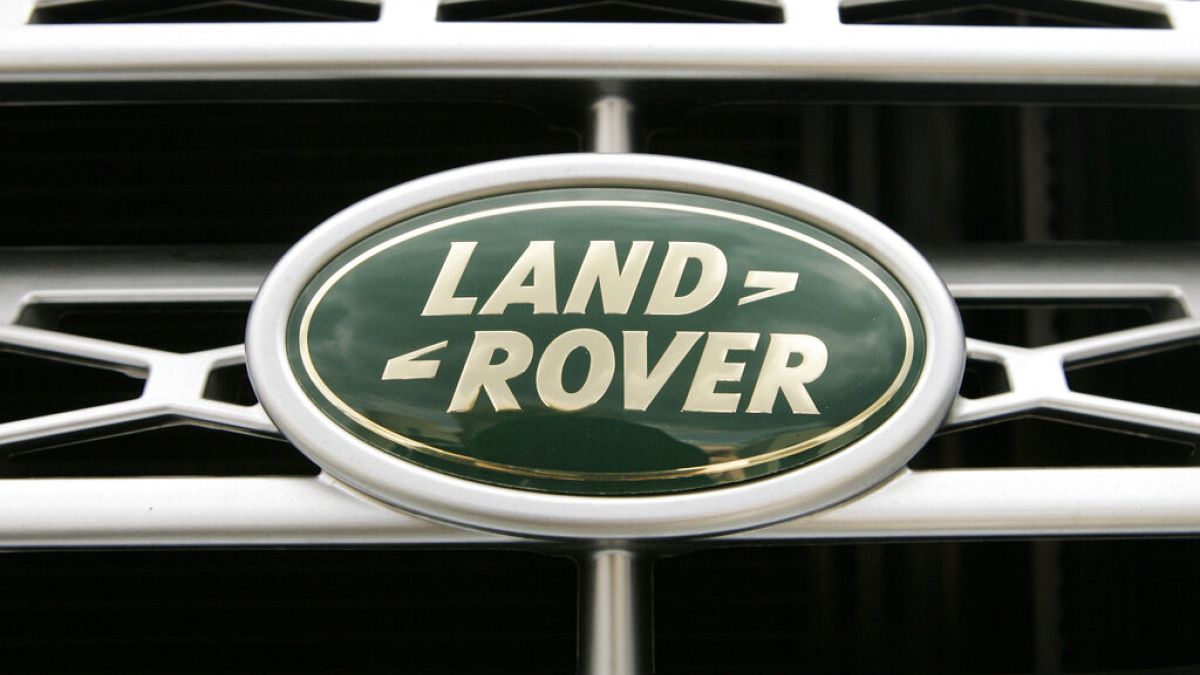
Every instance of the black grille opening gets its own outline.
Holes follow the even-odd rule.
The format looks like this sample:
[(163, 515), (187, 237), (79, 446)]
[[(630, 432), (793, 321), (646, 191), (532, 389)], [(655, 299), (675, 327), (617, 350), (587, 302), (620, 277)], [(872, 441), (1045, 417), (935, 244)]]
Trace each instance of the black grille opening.
[(576, 0), (572, 2), (557, 0), (442, 0), (438, 9), (438, 21), (515, 21), (560, 22), (687, 23), (782, 23), (784, 11), (777, 0)]
[(41, 24), (82, 24), (105, 23), (148, 24), (164, 23), (311, 22), (372, 21), (379, 19), (380, 7), (378, 0), (40, 0), (29, 22)]
[(1010, 389), (1005, 368), (1001, 363), (976, 359), (967, 359), (965, 366), (959, 393), (962, 397), (970, 399), (977, 399), (1008, 392)]
[(1153, 434), (1139, 429), (1104, 427), (1091, 423), (1027, 416), (975, 427), (944, 432), (934, 437), (910, 462), (910, 469), (927, 469), (1050, 467), (1155, 466), (1190, 466), (1200, 463), (1195, 439), (1183, 437), (1167, 437), (1160, 431)]
[(1113, 107), (1034, 105), (949, 105), (914, 102), (902, 105), (746, 102), (703, 106), (677, 120), (675, 125), (651, 129), (646, 145), (651, 152), (699, 158), (751, 168), (787, 178), (841, 198), (871, 214), (918, 245), (990, 241), (1196, 241), (1200, 231), (1200, 113), (1190, 108)]
[(1184, 313), (1176, 300), (1164, 298), (1139, 300), (1118, 299), (1056, 300), (998, 300), (986, 301), (964, 300), (958, 302), (965, 334), (969, 337), (1024, 347), (1036, 347), (1133, 328), (1182, 317)]
[(0, 184), (0, 208), (13, 215), (6, 225), (5, 245), (94, 245), (291, 244), (333, 214), (366, 197), (410, 179), (461, 166), (508, 157), (579, 150), (579, 135), (552, 127), (539, 113), (517, 105), (475, 100), (456, 103), (373, 103), (327, 102), (197, 104), (133, 104), (0, 107), (0, 173), (23, 178)]
[(316, 476), (320, 470), (292, 445), (282, 440), (185, 424), (172, 420), (151, 420), (124, 426), (110, 426), (79, 434), (48, 437), (5, 447), (2, 476), (6, 478), (65, 478), (163, 476)]
[(24, 419), (135, 399), (142, 395), (144, 380), (124, 373), (89, 364), (67, 361), (56, 355), (21, 353), (0, 348), (0, 423)]
[(174, 352), (185, 353), (241, 344), (244, 340), (246, 322), (250, 303), (182, 303), (140, 303), (34, 304), (27, 307), (18, 318), (18, 324), (86, 337)]
[(1159, 12), (1088, 0), (988, 0), (984, 2), (963, 2), (959, 0), (888, 0), (886, 1), (843, 3), (839, 8), (841, 21), (848, 24), (899, 24), (922, 25), (1059, 27), (1170, 29), (1171, 25), (1167, 15)]
[(8, 553), (0, 561), (0, 572), (8, 581), (1, 606), (6, 672), (151, 673), (276, 673), (561, 674), (575, 671), (575, 567), (569, 560), (522, 552), (496, 551), (297, 550), (239, 551), (195, 550), (183, 551)]
[(258, 401), (251, 382), (245, 364), (238, 364), (215, 369), (211, 372), (203, 394), (204, 397), (213, 400), (247, 406), (255, 405)]
[[(543, 94), (513, 85), (512, 97), (538, 101), (535, 107), (504, 102), (497, 91), (480, 100), (455, 101), (449, 93), (389, 93), (418, 100), (118, 104), (98, 106), (34, 105), (0, 107), (0, 171), (26, 178), (0, 186), (0, 206), (14, 215), (7, 242), (13, 245), (98, 244), (290, 244), (333, 213), (387, 187), (442, 170), (495, 159), (580, 150), (579, 123), (559, 98), (581, 95), (547, 85)], [(903, 105), (751, 102), (705, 105), (671, 116), (649, 105), (640, 146), (650, 152), (708, 159), (765, 171), (817, 188), (862, 208), (918, 244), (987, 241), (1200, 240), (1200, 113), (1189, 107), (908, 103)], [(683, 109), (698, 91), (681, 89), (666, 108)]]
[(1200, 344), (1187, 343), (1171, 345), (1160, 345), (1150, 350), (1114, 355), (1106, 360), (1072, 364), (1067, 366), (1067, 377), (1070, 388), (1075, 391), (1191, 412), (1200, 412), (1200, 390), (1191, 376), (1200, 366)]
[(1200, 596), (1193, 570), (1200, 559), (1200, 540), (961, 542), (798, 546), (705, 551), (659, 561), (655, 570), (655, 626), (658, 673), (733, 675), (787, 672), (813, 672), (828, 675), (872, 673), (976, 674), (1142, 672), (1200, 664), (1200, 645), (1194, 638), (1193, 609)]

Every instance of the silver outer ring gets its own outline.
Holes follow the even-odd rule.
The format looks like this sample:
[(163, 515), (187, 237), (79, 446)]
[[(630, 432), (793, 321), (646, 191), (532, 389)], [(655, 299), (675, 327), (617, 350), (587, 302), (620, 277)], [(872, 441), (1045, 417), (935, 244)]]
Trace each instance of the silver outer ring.
[[(445, 522), (518, 536), (578, 539), (646, 539), (709, 535), (753, 528), (800, 516), (849, 499), (896, 473), (940, 426), (958, 390), (964, 362), (964, 338), (957, 309), (943, 282), (921, 255), (896, 233), (865, 213), (833, 197), (789, 181), (750, 170), (705, 161), (650, 155), (560, 154), (498, 161), (443, 172), (383, 191), (336, 214), (297, 243), (278, 263), (261, 287), (250, 314), (246, 338), (247, 364), (258, 398), (279, 429), (332, 477), (390, 506)], [(285, 336), (289, 315), (303, 288), (333, 258), (358, 241), (387, 226), (437, 208), (489, 196), (540, 189), (595, 186), (662, 189), (720, 197), (769, 209), (810, 223), (857, 247), (887, 269), (911, 295), (925, 327), (927, 350), (922, 370), (910, 396), (889, 419), (859, 441), (816, 462), (770, 477), (724, 487), (673, 494), (632, 497), (598, 497), (550, 494), (500, 487), (454, 477), (411, 464), (355, 438), (320, 411), (301, 389), (286, 359)]]

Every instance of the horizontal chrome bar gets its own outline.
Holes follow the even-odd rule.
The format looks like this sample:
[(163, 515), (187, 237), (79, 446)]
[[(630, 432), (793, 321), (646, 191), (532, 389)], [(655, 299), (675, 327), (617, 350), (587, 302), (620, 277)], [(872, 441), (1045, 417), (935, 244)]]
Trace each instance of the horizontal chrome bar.
[(1081, 469), (956, 470), (917, 472), (906, 471), (872, 492), (840, 506), (794, 521), (726, 538), (738, 540), (783, 540), (787, 539), (997, 536), (1115, 535), (1200, 533), (1200, 468), (1095, 468)]
[(245, 545), (368, 544), (471, 545), (504, 542), (500, 537), (442, 525), (399, 513), (347, 493), (317, 478), (278, 477), (270, 478), (161, 478), (0, 480), (0, 547), (188, 545)]
[[(345, 490), (324, 478), (182, 478), (0, 479), (0, 547), (166, 545), (398, 544), (526, 546), (532, 542), (464, 530), (401, 514)], [(1200, 533), (1200, 468), (1063, 469), (907, 471), (861, 497), (808, 517), (719, 539), (727, 542), (853, 538), (1163, 534)], [(34, 302), (171, 302), (249, 300), (278, 254), (278, 249), (195, 249), (185, 253), (165, 249), (9, 250), (0, 253), (0, 317), (15, 321), (22, 307)], [(1200, 247), (1173, 244), (1105, 246), (982, 246), (929, 252), (932, 260), (957, 297), (978, 300), (1049, 299), (1171, 299), (1190, 317), (1200, 286)], [(959, 421), (972, 422), (1041, 408), (1177, 431), (1194, 428), (1196, 415), (1068, 391), (1056, 370), (1065, 358), (1112, 352), (1192, 334), (1195, 319), (1184, 319), (1033, 349), (970, 340), (969, 350), (978, 357), (1000, 362), (1009, 371), (1012, 393), (961, 403), (954, 414)], [(194, 390), (212, 368), (241, 360), (239, 345), (182, 356), (54, 334), (41, 350), (125, 364), (142, 357), (150, 366), (147, 393), (135, 402), (63, 413), (72, 424), (104, 425), (132, 416), (167, 414), (257, 434), (271, 429), (260, 409), (206, 401)], [(10, 422), (4, 427), (20, 437), (57, 433), (61, 421), (49, 416)], [(17, 348), (39, 350), (35, 338), (44, 331), (10, 326), (0, 339)]]
[(1148, 4), (1160, 7), (1174, 28), (1163, 30), (1086, 28), (842, 25), (834, 0), (787, 2), (785, 24), (637, 24), (437, 22), (433, 2), (403, 0), (388, 2), (379, 22), (268, 24), (28, 25), (12, 19), (0, 24), (0, 82), (95, 81), (184, 81), (209, 79), (449, 78), (695, 79), (828, 80), (902, 82), (1194, 85), (1200, 82), (1200, 6), (1179, 0)]
[[(524, 546), (538, 543), (472, 531), (404, 515), (314, 478), (164, 478), (0, 480), (0, 547), (247, 545), (303, 545)], [(724, 536), (715, 541), (731, 543), (792, 540), (1020, 536), (1159, 535), (1200, 533), (1200, 469), (1062, 469), (905, 472), (862, 497), (810, 516), (757, 530)]]
[(239, 248), (194, 246), (184, 250), (161, 248), (44, 248), (0, 250), (0, 324), (15, 321), (26, 305), (40, 302), (53, 303), (242, 302), (251, 302), (260, 283), (282, 251), (277, 247), (243, 247)]
[[(33, 302), (73, 303), (150, 302), (215, 302), (252, 300), (259, 284), (283, 251), (273, 246), (220, 247), (192, 246), (185, 250), (162, 247), (0, 249), (0, 321), (11, 321), (22, 307)], [(937, 247), (923, 251), (957, 298), (988, 300), (1021, 299), (1161, 299), (1178, 301), (1188, 315), (1192, 298), (1200, 298), (1199, 245), (1186, 243), (1158, 244), (1123, 244), (1118, 245), (1030, 244), (987, 244), (953, 247)]]

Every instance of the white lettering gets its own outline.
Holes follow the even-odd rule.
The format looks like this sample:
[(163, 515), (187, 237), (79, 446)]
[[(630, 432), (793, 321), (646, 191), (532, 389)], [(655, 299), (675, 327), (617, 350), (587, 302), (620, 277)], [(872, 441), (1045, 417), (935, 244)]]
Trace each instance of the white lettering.
[(643, 411), (647, 409), (686, 356), (704, 334), (697, 331), (677, 331), (672, 341), (653, 368), (647, 374), (648, 364), (647, 331), (623, 331), (624, 359), (624, 409)]
[(619, 269), (615, 241), (591, 241), (563, 310), (563, 314), (583, 314), (595, 288), (599, 286), (604, 314), (626, 314), (631, 303), (652, 248), (652, 241), (633, 241), (623, 268)]
[[(549, 409), (575, 412), (595, 404), (608, 392), (617, 371), (614, 347), (606, 335), (595, 329), (573, 329), (559, 335), (550, 342), (539, 358), (535, 380), (538, 396)], [(508, 383), (528, 370), (535, 356), (531, 338), (517, 331), (476, 331), (447, 412), (467, 412), (474, 409), (481, 391), (486, 393), (495, 411), (513, 411), (521, 408)], [(817, 380), (826, 370), (828, 355), (826, 344), (816, 336), (801, 334), (772, 334), (746, 412), (771, 414), (781, 391), (793, 414), (815, 415), (820, 413), (805, 386)], [(738, 410), (741, 393), (715, 391), (721, 382), (741, 382), (747, 363), (727, 360), (731, 351), (755, 351), (761, 335), (741, 332), (709, 332), (681, 411), (730, 414)], [(646, 411), (705, 333), (696, 331), (677, 331), (657, 362), (650, 368), (647, 331), (623, 331), (624, 410)], [(382, 379), (425, 379), (435, 376), (438, 362), (416, 359), (449, 344), (444, 341), (389, 360)], [(588, 366), (582, 386), (569, 392), (563, 382), (564, 369), (570, 356), (579, 348), (587, 352)], [(798, 364), (788, 366), (794, 355), (802, 357)], [(505, 352), (501, 361), (493, 363), (497, 352)]]
[[(531, 363), (534, 349), (531, 339), (517, 331), (477, 331), (447, 412), (465, 412), (473, 410), (481, 389), (486, 392), (496, 411), (520, 410), (520, 406), (507, 383), (511, 379), (525, 372)], [(503, 351), (507, 354), (503, 361), (492, 364), (496, 351)]]
[[(480, 311), (480, 315), (502, 315), (510, 304), (530, 304), (533, 308), (533, 314), (557, 314), (554, 249), (554, 241), (532, 241), (502, 280)], [(524, 282), (532, 276), (529, 285)]]
[[(727, 260), (720, 249), (710, 244), (698, 242), (669, 242), (668, 249), (645, 312), (649, 315), (682, 315), (696, 312), (711, 303), (720, 293), (727, 275)], [(696, 259), (701, 264), (699, 280), (691, 292), (681, 296), (677, 295), (688, 260)]]
[(388, 360), (381, 377), (382, 380), (403, 380), (430, 379), (435, 377), (440, 365), (440, 360), (422, 360), (418, 358), (448, 347), (449, 343), (448, 339), (440, 342), (403, 354)]
[(421, 315), (428, 316), (469, 315), (473, 310), (478, 298), (472, 297), (454, 297), (468, 262), (478, 242), (452, 242), (448, 254), (436, 279)]
[[(594, 404), (606, 393), (615, 373), (615, 354), (611, 343), (603, 333), (593, 329), (575, 329), (563, 333), (550, 342), (539, 361), (536, 374), (536, 383), (539, 396), (545, 405), (552, 409), (564, 411), (575, 411)], [(576, 392), (567, 392), (562, 382), (563, 370), (567, 359), (575, 349), (584, 349), (588, 354), (589, 362), (588, 371), (582, 386)]]
[(729, 351), (740, 350), (754, 350), (760, 336), (756, 333), (728, 332), (710, 332), (707, 339), (683, 409), (684, 411), (726, 413), (736, 412), (741, 393), (719, 393), (714, 390), (719, 382), (739, 382), (745, 367), (745, 363), (732, 363), (725, 361)]
[[(794, 414), (820, 414), (804, 385), (817, 380), (827, 366), (827, 348), (824, 342), (811, 335), (773, 334), (756, 384), (746, 411), (750, 413), (772, 413), (778, 393), (782, 391)], [(798, 365), (789, 367), (788, 362), (793, 354), (801, 354), (802, 360)]]

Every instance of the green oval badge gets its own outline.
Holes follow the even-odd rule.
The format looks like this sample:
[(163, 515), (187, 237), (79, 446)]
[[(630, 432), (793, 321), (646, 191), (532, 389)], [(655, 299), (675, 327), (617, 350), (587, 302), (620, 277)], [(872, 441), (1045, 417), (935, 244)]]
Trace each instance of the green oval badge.
[(700, 489), (751, 480), (798, 467), (845, 448), (883, 423), (908, 398), (925, 360), (925, 333), (913, 301), (894, 277), (870, 256), (815, 226), (766, 209), (710, 196), (635, 188), (574, 188), (535, 191), (485, 198), (436, 210), (389, 225), (342, 251), (305, 285), (287, 320), (286, 349), (292, 372), (308, 397), (340, 427), (379, 450), (448, 475), (509, 487), (568, 494), (635, 495)]

